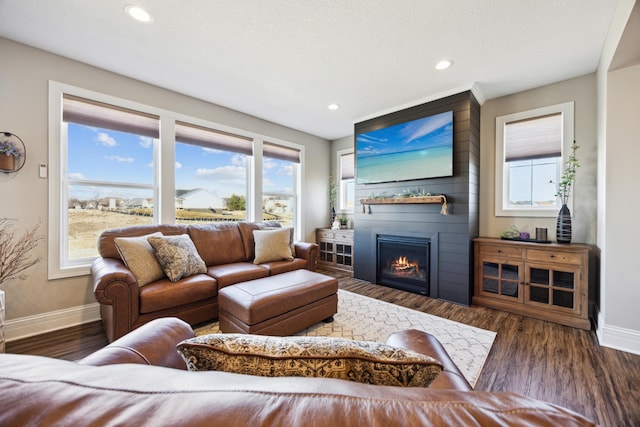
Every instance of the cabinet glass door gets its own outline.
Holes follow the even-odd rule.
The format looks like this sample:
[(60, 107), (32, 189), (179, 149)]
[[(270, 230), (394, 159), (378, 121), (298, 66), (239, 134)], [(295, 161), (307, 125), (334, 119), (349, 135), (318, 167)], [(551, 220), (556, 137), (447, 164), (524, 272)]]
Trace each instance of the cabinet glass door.
[(319, 242), (319, 247), (320, 251), (319, 256), (320, 261), (323, 261), (331, 263), (334, 261), (333, 258), (333, 243), (327, 242)]
[(570, 266), (555, 267), (532, 265), (528, 265), (526, 281), (527, 285), (527, 291), (525, 297), (525, 303), (536, 305), (542, 305), (560, 311), (568, 311), (574, 313), (579, 313), (581, 308), (579, 305), (579, 296), (576, 287), (579, 273), (578, 269), (574, 269)]
[(494, 297), (501, 297), (511, 300), (522, 300), (521, 293), (519, 288), (521, 279), (522, 264), (497, 261), (490, 261), (486, 260), (481, 263), (481, 270), (480, 275), (481, 279), (480, 288), (481, 293), (484, 293)]
[(336, 263), (341, 265), (348, 266), (352, 266), (352, 247), (351, 245), (336, 243)]

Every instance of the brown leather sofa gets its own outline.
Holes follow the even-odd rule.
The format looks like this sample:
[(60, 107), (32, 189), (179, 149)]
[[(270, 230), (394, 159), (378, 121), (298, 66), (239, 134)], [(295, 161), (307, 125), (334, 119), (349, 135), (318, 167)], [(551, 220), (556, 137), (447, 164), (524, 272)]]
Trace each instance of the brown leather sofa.
[(478, 426), (493, 425), (516, 426), (594, 426), (592, 422), (567, 409), (514, 394), (473, 391), (436, 339), (425, 333), (414, 330), (397, 332), (389, 338), (388, 344), (399, 345), (437, 358), (446, 368), (428, 388), (379, 386), (335, 379), (291, 377), (270, 378), (211, 371), (205, 372), (189, 372), (175, 349), (177, 343), (194, 335), (190, 326), (176, 318), (154, 320), (77, 363), (36, 356), (0, 354), (0, 425), (72, 425), (235, 426), (393, 426)]
[[(153, 319), (171, 316), (180, 318), (192, 325), (216, 319), (218, 315), (218, 289), (230, 285), (299, 269), (315, 270), (319, 254), (317, 243), (295, 242), (296, 257), (291, 261), (286, 260), (269, 262), (257, 265), (252, 262), (255, 257), (253, 230), (281, 225), (276, 222), (253, 223), (249, 222), (230, 222), (207, 225), (150, 225), (132, 226), (108, 230), (101, 234), (98, 241), (99, 257), (92, 263), (91, 272), (95, 298), (99, 302), (102, 322), (107, 336), (110, 342)], [(167, 278), (139, 287), (136, 278), (124, 263), (114, 241), (118, 237), (136, 237), (160, 231), (164, 235), (188, 234), (208, 268), (206, 274), (196, 274), (171, 283)]]

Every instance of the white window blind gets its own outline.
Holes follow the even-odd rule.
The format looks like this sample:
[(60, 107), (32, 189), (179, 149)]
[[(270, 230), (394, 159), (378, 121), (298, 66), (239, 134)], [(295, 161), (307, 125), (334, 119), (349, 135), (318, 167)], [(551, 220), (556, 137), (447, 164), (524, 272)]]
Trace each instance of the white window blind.
[(188, 144), (203, 146), (209, 148), (249, 155), (252, 155), (252, 138), (217, 130), (180, 122), (175, 122), (176, 141)]
[(285, 160), (290, 161), (296, 163), (300, 163), (300, 152), (298, 149), (286, 147), (267, 142), (263, 144), (263, 156), (281, 160)]
[(340, 172), (341, 170), (341, 179), (343, 180), (354, 179), (355, 175), (354, 158), (354, 152), (349, 154), (344, 154), (340, 156), (341, 167)]
[(74, 123), (98, 128), (118, 131), (140, 135), (155, 138), (159, 138), (159, 116), (154, 115), (132, 110), (75, 96), (67, 94), (63, 94), (63, 121), (69, 123)]
[(504, 125), (505, 139), (505, 161), (508, 162), (522, 160), (527, 160), (558, 157), (562, 156), (562, 113), (557, 113), (539, 117), (510, 122)]

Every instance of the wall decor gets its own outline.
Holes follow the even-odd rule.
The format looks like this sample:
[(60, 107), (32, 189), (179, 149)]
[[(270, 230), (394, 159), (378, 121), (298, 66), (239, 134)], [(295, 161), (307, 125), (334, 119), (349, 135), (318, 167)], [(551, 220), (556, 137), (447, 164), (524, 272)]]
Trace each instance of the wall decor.
[(26, 160), (26, 148), (22, 140), (16, 135), (10, 132), (0, 132), (0, 171), (6, 173), (14, 173), (18, 171), (23, 167)]
[(369, 184), (453, 176), (453, 110), (440, 113), (379, 128), (372, 129), (357, 133), (355, 145), (356, 157), (356, 184)]

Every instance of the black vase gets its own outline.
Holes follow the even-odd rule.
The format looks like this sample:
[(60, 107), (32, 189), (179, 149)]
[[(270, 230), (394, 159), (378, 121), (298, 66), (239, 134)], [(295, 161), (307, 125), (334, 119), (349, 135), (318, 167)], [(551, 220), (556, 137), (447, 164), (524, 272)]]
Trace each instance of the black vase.
[(557, 218), (556, 233), (556, 239), (558, 243), (563, 243), (567, 244), (571, 242), (572, 237), (572, 233), (571, 214), (569, 209), (567, 205), (563, 204), (560, 210)]

